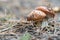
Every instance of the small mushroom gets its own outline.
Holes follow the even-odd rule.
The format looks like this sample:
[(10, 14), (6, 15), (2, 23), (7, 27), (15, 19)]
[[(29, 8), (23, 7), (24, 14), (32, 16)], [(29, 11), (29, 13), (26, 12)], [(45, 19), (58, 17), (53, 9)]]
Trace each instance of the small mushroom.
[(43, 12), (38, 10), (34, 10), (28, 15), (27, 20), (30, 21), (41, 21), (45, 18), (46, 14)]
[(57, 13), (60, 12), (60, 7), (53, 7), (52, 10)]
[(54, 15), (54, 11), (51, 11), (53, 10), (46, 7), (42, 6), (39, 7), (35, 7), (37, 8), (34, 10), (27, 16), (27, 20), (30, 21), (41, 21), (46, 17), (50, 17), (54, 18), (55, 14)]
[(50, 8), (48, 8), (44, 6), (39, 6), (41, 7), (37, 7), (36, 10), (44, 11), (43, 12), (47, 15), (45, 16), (53, 17), (53, 19), (55, 15), (53, 10)]

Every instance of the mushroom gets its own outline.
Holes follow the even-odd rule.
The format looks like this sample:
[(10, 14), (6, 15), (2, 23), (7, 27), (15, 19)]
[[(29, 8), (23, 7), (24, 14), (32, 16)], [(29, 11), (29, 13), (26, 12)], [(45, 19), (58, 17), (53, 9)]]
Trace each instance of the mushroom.
[(46, 14), (43, 12), (38, 10), (34, 10), (28, 15), (27, 20), (30, 21), (41, 21), (45, 18)]
[(55, 13), (59, 13), (60, 11), (60, 7), (53, 7), (52, 9)]
[(54, 18), (55, 15), (53, 10), (50, 8), (48, 8), (44, 6), (39, 6), (41, 7), (37, 7), (36, 10), (37, 10), (43, 11), (46, 15), (46, 16)]
[(55, 18), (54, 17), (55, 15), (53, 11), (50, 9), (46, 7), (42, 6), (38, 7), (37, 6), (35, 10), (34, 10), (27, 16), (27, 20), (30, 21), (41, 21), (46, 17), (50, 18), (49, 17)]

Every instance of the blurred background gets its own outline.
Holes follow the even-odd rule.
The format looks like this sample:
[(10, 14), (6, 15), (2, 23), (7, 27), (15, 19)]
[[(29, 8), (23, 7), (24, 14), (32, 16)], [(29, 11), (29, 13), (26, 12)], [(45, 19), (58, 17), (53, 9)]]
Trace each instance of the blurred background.
[(45, 6), (51, 7), (60, 6), (60, 0), (0, 0), (0, 13), (7, 14), (14, 14), (18, 16), (16, 17), (20, 17), (18, 18), (23, 17), (24, 17), (34, 9), (38, 6), (42, 6), (40, 5)]

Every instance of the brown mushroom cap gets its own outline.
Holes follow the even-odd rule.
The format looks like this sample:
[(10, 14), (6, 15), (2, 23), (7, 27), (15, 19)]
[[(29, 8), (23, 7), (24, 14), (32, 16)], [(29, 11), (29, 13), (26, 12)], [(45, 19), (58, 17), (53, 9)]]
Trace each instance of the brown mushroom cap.
[(46, 8), (48, 7), (41, 6), (39, 7), (37, 7), (36, 10), (39, 10), (45, 12), (46, 15), (53, 17), (55, 16), (54, 11), (51, 9)]
[(47, 8), (48, 7), (41, 6), (39, 7), (38, 7), (34, 10), (27, 16), (27, 20), (30, 21), (41, 21), (46, 17), (50, 18), (49, 17), (55, 18), (54, 17), (55, 15), (53, 11), (52, 10)]
[(28, 15), (27, 20), (29, 21), (33, 21), (31, 20), (36, 21), (42, 21), (43, 17), (44, 19), (46, 15), (44, 12), (38, 10), (34, 10)]

